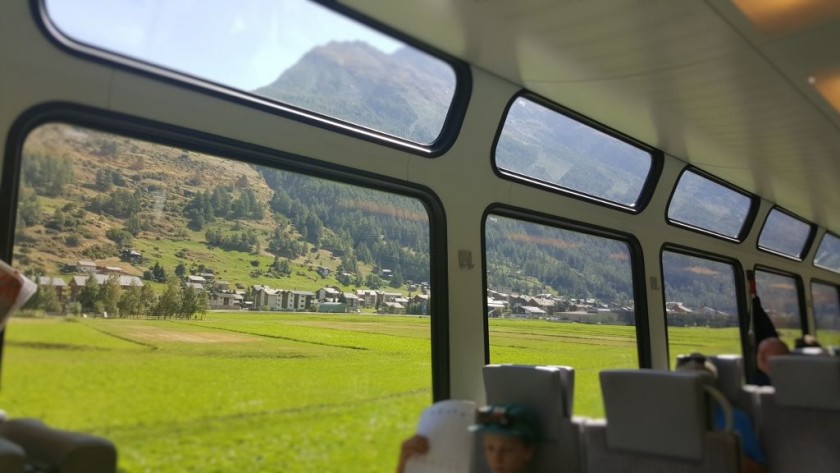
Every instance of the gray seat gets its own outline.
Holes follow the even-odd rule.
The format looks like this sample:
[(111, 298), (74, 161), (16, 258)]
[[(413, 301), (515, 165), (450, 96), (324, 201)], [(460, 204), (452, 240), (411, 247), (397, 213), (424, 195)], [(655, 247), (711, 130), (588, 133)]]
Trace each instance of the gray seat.
[(770, 358), (773, 388), (760, 392), (761, 422), (761, 437), (768, 460), (768, 467), (774, 473), (806, 472), (813, 473), (837, 472), (840, 461), (840, 405), (840, 357), (790, 355)]
[(14, 419), (0, 423), (0, 436), (20, 446), (25, 451), (26, 463), (43, 470), (59, 473), (115, 473), (117, 468), (117, 453), (113, 444), (106, 439), (81, 433), (54, 429), (35, 419)]
[[(487, 404), (509, 404), (513, 403), (525, 405), (536, 411), (540, 419), (540, 440), (530, 470), (536, 473), (544, 473), (553, 472), (576, 473), (581, 471), (580, 447), (581, 425), (572, 419), (574, 384), (574, 370), (568, 367), (554, 366), (496, 365), (486, 365), (483, 370)], [(480, 451), (481, 443), (477, 442), (477, 451), (475, 456), (476, 472), (489, 471), (483, 455)]]
[(6, 439), (0, 438), (0, 472), (7, 473), (23, 473), (25, 465), (25, 453), (22, 447)]
[(736, 436), (730, 432), (711, 431), (710, 406), (705, 390), (710, 377), (700, 372), (677, 372), (646, 370), (611, 370), (601, 372), (600, 376), (607, 421), (589, 421), (584, 428), (584, 439), (586, 446), (585, 467), (588, 472), (705, 473), (739, 472), (740, 467), (739, 443)]
[(745, 412), (755, 421), (758, 415), (758, 399), (756, 394), (749, 390), (744, 390), (745, 382), (743, 360), (740, 355), (717, 355), (709, 358), (716, 368), (718, 373), (718, 377), (714, 385), (727, 399), (733, 406)]

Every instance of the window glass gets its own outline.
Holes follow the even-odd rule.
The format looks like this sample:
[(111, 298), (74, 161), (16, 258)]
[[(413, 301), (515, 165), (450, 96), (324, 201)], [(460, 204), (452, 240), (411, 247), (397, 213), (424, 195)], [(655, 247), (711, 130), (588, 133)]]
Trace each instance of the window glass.
[(598, 374), (603, 369), (638, 368), (633, 284), (630, 250), (627, 244), (621, 241), (490, 214), (485, 223), (487, 296), (490, 354), (491, 363), (515, 363), (545, 365), (569, 365), (576, 369), (574, 415), (603, 417), (603, 409)]
[(819, 267), (836, 272), (840, 272), (840, 238), (832, 234), (826, 233), (823, 238), (814, 258), (814, 264)]
[(805, 246), (811, 233), (811, 226), (803, 221), (793, 217), (777, 209), (773, 209), (770, 213), (760, 235), (758, 244), (760, 248), (776, 252), (795, 258), (800, 259), (805, 251)]
[(796, 280), (792, 277), (760, 270), (756, 270), (755, 274), (757, 294), (760, 298), (763, 308), (770, 318), (779, 333), (780, 337), (789, 347), (794, 347), (794, 339), (802, 336), (800, 301)]
[(453, 99), (456, 82), (454, 70), (445, 62), (314, 2), (301, 0), (258, 0), (247, 2), (227, 0), (94, 0), (83, 2), (71, 0), (46, 0), (46, 9), (50, 18), (61, 32), (77, 42), (255, 95), (421, 144), (432, 144), (439, 136)]
[(751, 199), (745, 195), (691, 171), (685, 171), (682, 175), (673, 194), (668, 210), (668, 217), (669, 221), (683, 224), (730, 238), (738, 238), (750, 211)]
[(13, 263), (41, 284), (36, 297), (7, 325), (2, 406), (11, 417), (38, 417), (53, 426), (103, 435), (117, 444), (121, 471), (332, 471), (340, 463), (343, 471), (386, 471), (392, 468), (400, 439), (415, 428), (417, 415), (431, 400), (429, 219), (424, 204), (416, 199), (63, 124), (47, 124), (31, 132), (24, 145)]
[(838, 299), (838, 290), (836, 286), (814, 282), (812, 285), (812, 294), (813, 308), (816, 325), (816, 332), (818, 340), (824, 347), (835, 346), (840, 346), (840, 299)]
[(731, 264), (683, 254), (671, 251), (663, 251), (662, 262), (665, 290), (665, 304), (668, 333), (668, 339), (671, 367), (675, 367), (675, 361), (679, 355), (697, 352), (707, 355), (732, 354), (742, 354), (741, 346), (735, 273), (735, 267)]
[(495, 151), (495, 165), (506, 175), (554, 188), (559, 187), (587, 196), (632, 208), (636, 206), (652, 165), (652, 158), (650, 153), (528, 99), (520, 97), (515, 100), (507, 114)]

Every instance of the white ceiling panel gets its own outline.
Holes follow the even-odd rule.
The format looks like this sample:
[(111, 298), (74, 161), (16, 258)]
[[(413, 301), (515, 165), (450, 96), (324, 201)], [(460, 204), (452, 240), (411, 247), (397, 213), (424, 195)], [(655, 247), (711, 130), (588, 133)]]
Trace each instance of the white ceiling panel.
[(772, 201), (805, 218), (840, 233), (840, 117), (808, 83), (808, 76), (825, 70), (840, 70), (840, 19), (832, 17), (796, 22), (797, 27), (768, 35), (754, 25), (728, 0), (449, 0), (405, 1), (345, 0), (350, 7), (422, 41), (612, 127)]

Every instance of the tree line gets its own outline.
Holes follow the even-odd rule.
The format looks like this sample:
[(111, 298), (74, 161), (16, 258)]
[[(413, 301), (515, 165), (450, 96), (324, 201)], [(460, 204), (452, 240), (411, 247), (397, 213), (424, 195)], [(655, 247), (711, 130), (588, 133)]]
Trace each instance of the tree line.
[[(132, 285), (124, 289), (120, 287), (119, 277), (113, 276), (106, 279), (102, 284), (98, 284), (95, 277), (89, 275), (86, 282), (80, 289), (74, 301), (62, 303), (54, 287), (49, 284), (39, 284), (38, 290), (24, 305), (23, 309), (40, 310), (49, 313), (57, 313), (79, 315), (89, 312), (96, 314), (105, 314), (109, 317), (149, 316), (167, 318), (193, 318), (203, 315), (208, 307), (207, 295), (202, 291), (198, 291), (190, 287), (182, 287), (180, 281), (173, 279), (168, 282), (163, 293), (159, 297), (150, 285)], [(39, 275), (29, 275), (35, 281), (40, 281)]]

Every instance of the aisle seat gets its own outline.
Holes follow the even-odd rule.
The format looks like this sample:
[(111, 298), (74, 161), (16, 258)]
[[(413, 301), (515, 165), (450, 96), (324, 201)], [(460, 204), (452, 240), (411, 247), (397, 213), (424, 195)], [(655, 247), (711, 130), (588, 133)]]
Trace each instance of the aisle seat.
[[(483, 370), (487, 404), (523, 404), (536, 411), (540, 419), (540, 440), (533, 461), (533, 473), (545, 473), (561, 471), (565, 473), (577, 473), (581, 471), (580, 445), (581, 433), (581, 424), (572, 419), (574, 388), (574, 371), (571, 367), (554, 366), (505, 365), (486, 365)], [(476, 472), (488, 471), (481, 448), (481, 442), (476, 442)]]
[(769, 470), (775, 473), (787, 473), (798, 472), (821, 473), (836, 472), (840, 463), (840, 367), (840, 358), (828, 356), (812, 356), (790, 355), (770, 358), (773, 387), (759, 392), (761, 408), (760, 434), (768, 459)]
[[(698, 372), (677, 372), (646, 370), (609, 370), (600, 372), (601, 384), (607, 420), (593, 420), (586, 423), (584, 428), (585, 456), (585, 470), (591, 472), (644, 473), (715, 473), (738, 472), (740, 468), (739, 440), (733, 432), (715, 432), (711, 426), (711, 405), (706, 392), (710, 377)], [(732, 409), (727, 404), (723, 409)]]

